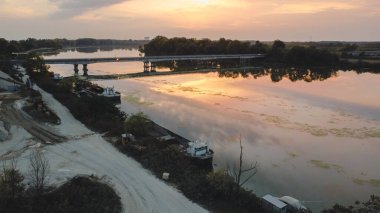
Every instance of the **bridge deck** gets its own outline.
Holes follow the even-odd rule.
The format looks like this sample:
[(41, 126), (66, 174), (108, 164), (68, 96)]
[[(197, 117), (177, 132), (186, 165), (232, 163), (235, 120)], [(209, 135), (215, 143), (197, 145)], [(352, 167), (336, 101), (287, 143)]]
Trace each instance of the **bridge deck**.
[[(206, 60), (229, 59), (244, 59), (261, 58), (265, 56), (262, 54), (231, 54), (229, 55), (192, 55), (170, 56), (158, 56), (136, 57), (118, 57), (96, 58), (78, 58), (56, 59), (45, 59), (45, 64), (88, 64), (97, 63), (118, 62), (134, 62), (138, 61), (151, 62), (170, 61), (189, 60)], [(21, 64), (26, 60), (13, 60), (12, 62), (15, 64)]]

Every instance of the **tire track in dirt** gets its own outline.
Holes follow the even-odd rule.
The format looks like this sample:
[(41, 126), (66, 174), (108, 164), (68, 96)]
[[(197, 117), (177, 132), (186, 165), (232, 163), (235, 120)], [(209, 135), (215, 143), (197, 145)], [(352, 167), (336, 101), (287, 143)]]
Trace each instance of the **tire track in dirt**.
[(11, 124), (20, 126), (22, 127), (38, 140), (42, 143), (47, 144), (55, 143), (59, 143), (67, 141), (67, 138), (56, 133), (47, 126), (44, 126), (31, 119), (25, 116), (24, 117), (22, 112), (14, 107), (13, 106), (13, 102), (8, 102), (10, 103), (4, 103), (3, 106), (3, 110), (0, 112), (2, 119)]

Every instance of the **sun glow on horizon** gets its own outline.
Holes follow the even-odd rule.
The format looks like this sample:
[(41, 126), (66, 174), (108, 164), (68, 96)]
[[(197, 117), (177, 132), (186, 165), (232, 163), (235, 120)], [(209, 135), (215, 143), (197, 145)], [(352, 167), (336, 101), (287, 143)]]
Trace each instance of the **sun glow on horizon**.
[(208, 4), (209, 2), (209, 0), (193, 0), (193, 2), (203, 4)]

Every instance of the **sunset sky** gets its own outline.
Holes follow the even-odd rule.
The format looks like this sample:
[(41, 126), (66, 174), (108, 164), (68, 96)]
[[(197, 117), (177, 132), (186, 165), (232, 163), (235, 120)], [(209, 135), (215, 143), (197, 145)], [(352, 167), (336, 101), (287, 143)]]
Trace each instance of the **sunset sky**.
[(380, 0), (221, 0), (0, 0), (0, 36), (9, 39), (24, 39), (29, 37), (42, 38), (78, 38), (82, 37), (128, 39), (142, 39), (147, 36), (152, 37), (159, 35), (217, 39), (221, 37), (236, 39), (262, 40), (264, 41), (278, 39), (289, 41), (347, 40), (352, 41), (380, 41)]

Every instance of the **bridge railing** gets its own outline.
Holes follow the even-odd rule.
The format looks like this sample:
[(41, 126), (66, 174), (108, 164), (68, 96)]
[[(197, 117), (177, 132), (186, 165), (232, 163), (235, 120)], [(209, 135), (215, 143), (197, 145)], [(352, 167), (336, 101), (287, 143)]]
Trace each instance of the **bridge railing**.
[[(165, 56), (157, 56), (135, 57), (115, 57), (93, 58), (77, 58), (55, 59), (45, 59), (45, 64), (90, 64), (94, 63), (113, 62), (134, 62), (138, 61), (151, 62), (167, 61), (180, 60), (206, 60), (229, 59), (244, 59), (261, 58), (265, 56), (264, 54), (228, 54), (226, 55), (187, 55)], [(11, 62), (17, 64), (21, 64), (26, 61), (22, 59), (16, 59)]]

